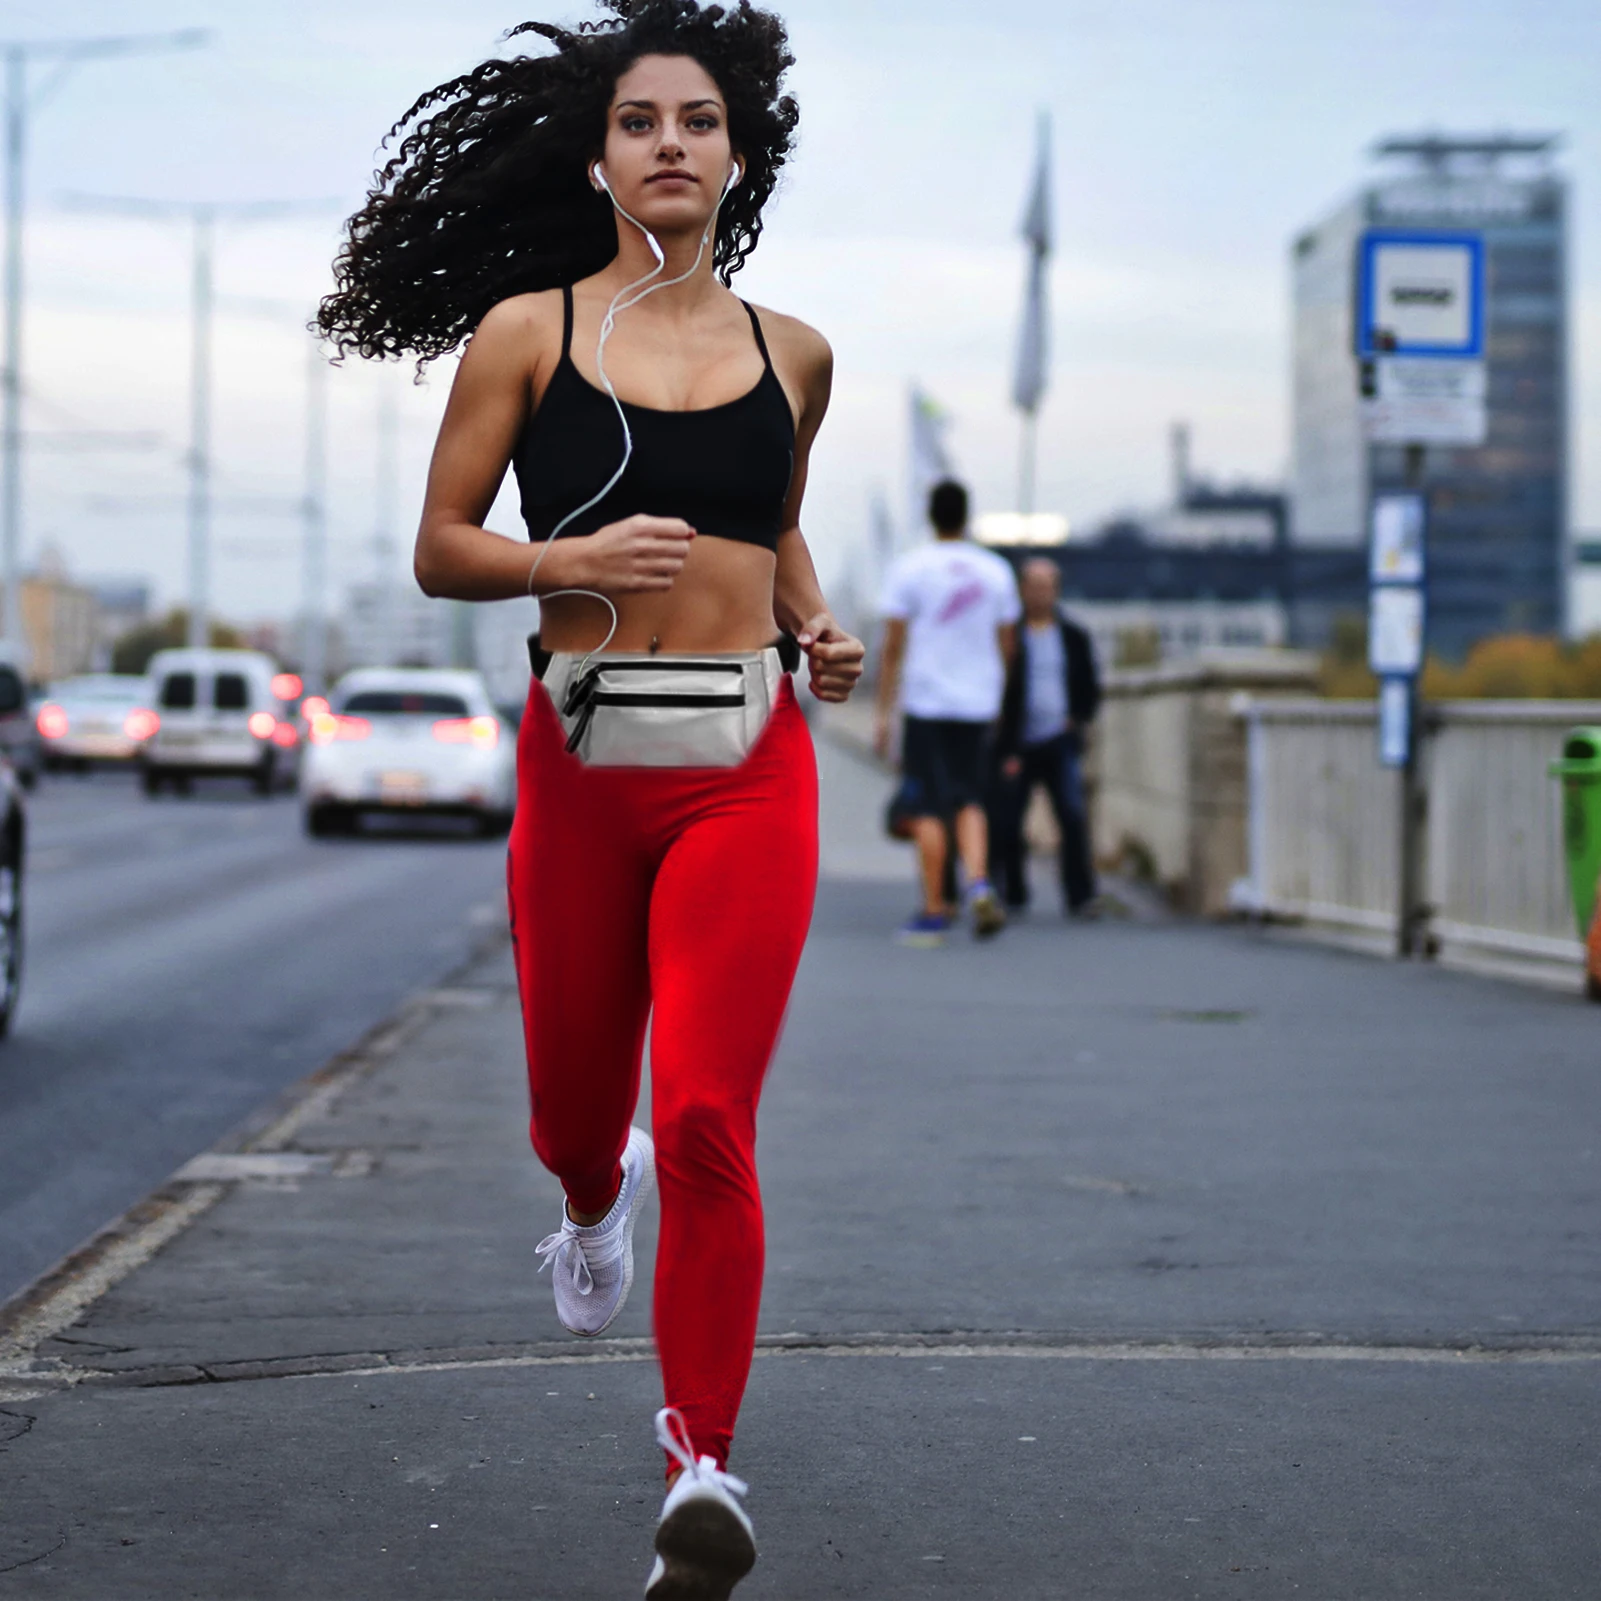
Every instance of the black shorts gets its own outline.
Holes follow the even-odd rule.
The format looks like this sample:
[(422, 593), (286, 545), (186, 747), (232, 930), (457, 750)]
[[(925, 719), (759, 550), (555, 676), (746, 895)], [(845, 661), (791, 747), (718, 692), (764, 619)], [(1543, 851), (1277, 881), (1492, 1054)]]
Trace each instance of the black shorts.
[(983, 804), (987, 783), (992, 724), (954, 719), (927, 719), (906, 715), (903, 722), (902, 767), (905, 780), (903, 810), (910, 816), (935, 816), (948, 819), (963, 807)]

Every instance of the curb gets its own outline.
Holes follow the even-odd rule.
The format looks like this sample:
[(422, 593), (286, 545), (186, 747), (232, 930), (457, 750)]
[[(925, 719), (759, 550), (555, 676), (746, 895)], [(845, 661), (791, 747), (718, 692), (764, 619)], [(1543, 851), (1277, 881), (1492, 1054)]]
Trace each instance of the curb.
[(432, 1020), (463, 1007), (461, 978), (509, 942), (509, 935), (499, 930), (477, 942), (467, 960), (436, 984), (414, 993), (349, 1047), (258, 1108), (206, 1150), (182, 1165), (169, 1179), (103, 1227), (0, 1306), (0, 1400), (16, 1400), (62, 1386), (64, 1377), (34, 1363), (37, 1346), (77, 1321), (90, 1306), (191, 1227), (247, 1175), (239, 1156), (283, 1152), (304, 1125), (328, 1114), (349, 1089), (375, 1071)]

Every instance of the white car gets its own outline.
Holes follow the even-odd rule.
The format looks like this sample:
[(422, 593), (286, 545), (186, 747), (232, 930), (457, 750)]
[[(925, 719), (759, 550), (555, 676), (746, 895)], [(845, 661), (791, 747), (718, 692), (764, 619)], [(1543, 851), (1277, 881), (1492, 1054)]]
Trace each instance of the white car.
[(299, 785), (306, 831), (316, 837), (349, 832), (363, 813), (430, 813), (473, 817), (487, 834), (508, 828), (516, 800), (515, 738), (494, 707), (480, 674), (459, 670), (368, 668), (347, 673), (331, 693), (328, 710), (312, 717)]
[(138, 758), (160, 724), (154, 707), (154, 686), (146, 676), (104, 673), (80, 675), (51, 685), (35, 716), (35, 723), (43, 745), (43, 765), (51, 770), (72, 766), (83, 772), (95, 761), (131, 761)]
[(157, 652), (150, 661), (159, 725), (144, 748), (142, 759), (144, 792), (153, 796), (166, 784), (186, 794), (194, 776), (228, 775), (249, 777), (260, 795), (270, 794), (279, 778), (292, 774), (298, 759), (300, 742), (289, 691), (300, 687), (298, 678), (280, 673), (271, 658), (259, 652), (229, 649), (176, 649)]

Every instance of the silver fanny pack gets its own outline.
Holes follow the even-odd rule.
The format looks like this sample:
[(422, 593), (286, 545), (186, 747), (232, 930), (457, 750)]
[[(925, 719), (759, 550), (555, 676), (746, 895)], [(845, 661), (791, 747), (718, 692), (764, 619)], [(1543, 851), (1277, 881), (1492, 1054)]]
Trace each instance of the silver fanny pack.
[(567, 735), (566, 749), (592, 767), (734, 767), (744, 760), (765, 728), (777, 698), (784, 671), (777, 648), (758, 651), (699, 655), (553, 654), (541, 678)]

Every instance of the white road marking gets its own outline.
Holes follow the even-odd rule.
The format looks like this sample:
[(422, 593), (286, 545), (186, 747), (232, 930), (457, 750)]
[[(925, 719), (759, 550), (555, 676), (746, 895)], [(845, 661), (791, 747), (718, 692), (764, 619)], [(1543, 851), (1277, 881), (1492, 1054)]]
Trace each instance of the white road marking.
[(461, 987), (457, 988), (439, 988), (421, 991), (414, 998), (416, 1002), (442, 1009), (472, 1009), (489, 1008), (503, 998), (503, 992), (494, 988), (482, 987)]
[(152, 1219), (124, 1236), (111, 1238), (102, 1248), (88, 1247), (88, 1261), (35, 1304), (26, 1308), (0, 1335), (0, 1379), (26, 1379), (17, 1369), (30, 1361), (37, 1345), (73, 1324), (85, 1310), (127, 1276), (147, 1262), (214, 1205), (226, 1192), (222, 1185), (201, 1183), (161, 1208)]

